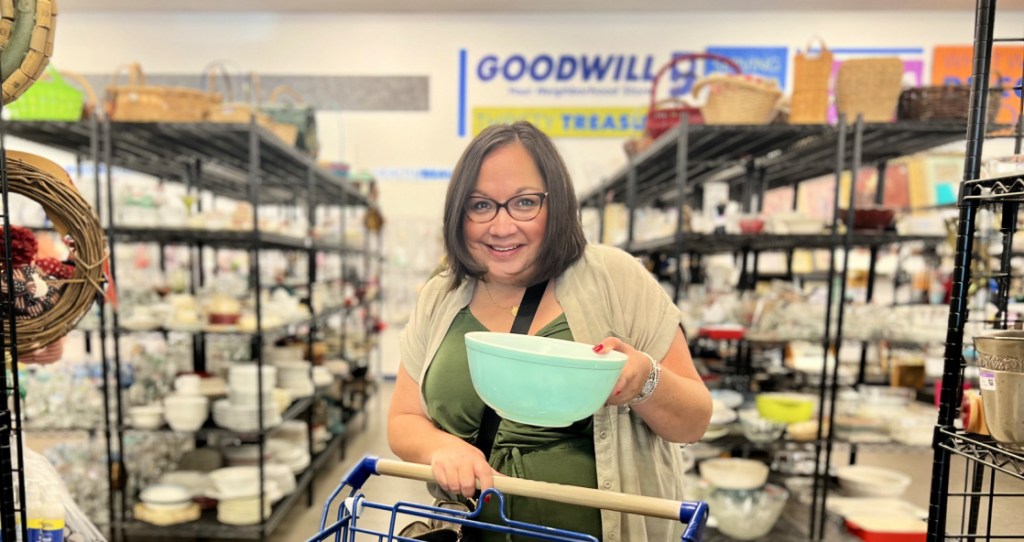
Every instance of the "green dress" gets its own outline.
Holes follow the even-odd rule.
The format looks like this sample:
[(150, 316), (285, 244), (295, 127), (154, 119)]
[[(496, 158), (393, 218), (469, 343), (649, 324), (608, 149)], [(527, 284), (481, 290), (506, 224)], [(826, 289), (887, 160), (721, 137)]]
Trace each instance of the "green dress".
[[(500, 423), (490, 459), (491, 466), (503, 474), (520, 478), (593, 488), (597, 488), (592, 418), (586, 418), (564, 428), (535, 427), (503, 419)], [(450, 327), (425, 377), (424, 395), (429, 415), (440, 428), (469, 442), (475, 442), (485, 405), (474, 390), (469, 372), (464, 335), (473, 331), (489, 331), (466, 307), (459, 312)], [(600, 510), (540, 500), (505, 495), (505, 514), (511, 519), (537, 525), (589, 534), (602, 538)], [(564, 313), (537, 332), (538, 336), (573, 340)], [(488, 521), (499, 523), (496, 499), (484, 507), (483, 517)], [(486, 541), (504, 540), (504, 535), (487, 531), (482, 538)]]

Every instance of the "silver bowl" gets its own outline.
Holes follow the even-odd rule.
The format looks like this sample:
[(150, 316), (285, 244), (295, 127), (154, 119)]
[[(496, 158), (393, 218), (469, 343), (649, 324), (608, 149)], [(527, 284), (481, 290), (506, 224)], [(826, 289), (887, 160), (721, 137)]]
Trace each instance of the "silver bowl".
[(980, 368), (1007, 372), (1024, 373), (1024, 330), (1001, 330), (997, 331), (988, 331), (974, 337), (975, 350), (978, 354), (978, 363)]
[(981, 369), (980, 376), (982, 383), (982, 399), (986, 423), (990, 433), (1000, 447), (1016, 452), (1024, 452), (1024, 410), (1021, 406), (1024, 402), (1024, 373)]
[(975, 337), (974, 342), (978, 355), (980, 384), (986, 423), (990, 434), (1001, 447), (1016, 452), (1024, 452), (1024, 411), (1020, 405), (1024, 403), (1024, 330), (1006, 330), (1004, 331), (990, 331)]

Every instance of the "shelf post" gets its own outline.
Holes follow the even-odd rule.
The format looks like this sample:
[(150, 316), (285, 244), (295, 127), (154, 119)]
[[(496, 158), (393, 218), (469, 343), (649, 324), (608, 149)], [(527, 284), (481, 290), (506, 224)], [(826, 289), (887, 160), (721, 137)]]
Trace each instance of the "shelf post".
[[(962, 182), (958, 200), (959, 216), (950, 305), (950, 313), (947, 329), (938, 421), (933, 438), (934, 453), (928, 522), (928, 542), (938, 542), (945, 539), (949, 476), (951, 454), (942, 444), (948, 440), (941, 429), (953, 427), (962, 396), (963, 360), (963, 333), (968, 315), (968, 296), (971, 279), (970, 267), (973, 248), (973, 238), (978, 202), (965, 199), (970, 193), (970, 186)], [(976, 6), (973, 61), (963, 181), (979, 178), (982, 157), (996, 6), (995, 0), (978, 0)]]
[(682, 264), (685, 245), (685, 224), (684, 210), (686, 206), (686, 192), (688, 184), (689, 169), (688, 165), (689, 145), (689, 115), (682, 115), (680, 119), (676, 150), (677, 216), (675, 246), (675, 256), (676, 260), (675, 275), (674, 302), (678, 304), (682, 297), (683, 285)]
[[(815, 466), (810, 519), (809, 538), (816, 541), (821, 539), (819, 532), (824, 530), (824, 506), (819, 506), (819, 493), (824, 503), (824, 494), (827, 490), (828, 473), (820, 473), (820, 463), (822, 448), (823, 424), (825, 409), (819, 408), (817, 437), (815, 447)], [(818, 393), (819, 405), (824, 405), (826, 397), (825, 391), (828, 372), (829, 351), (831, 346), (831, 318), (835, 284), (836, 266), (835, 241), (829, 250), (830, 259), (827, 281), (827, 296), (825, 306), (825, 314), (824, 333), (822, 339), (823, 355), (822, 370)], [(831, 234), (833, 240), (838, 241), (838, 231), (837, 227), (839, 199), (842, 175), (846, 162), (846, 142), (847, 126), (845, 116), (840, 114), (837, 127), (834, 198), (833, 205), (833, 220)], [(797, 198), (794, 190), (794, 206)], [(838, 355), (836, 359), (838, 366)], [(819, 530), (819, 519), (821, 523)]]

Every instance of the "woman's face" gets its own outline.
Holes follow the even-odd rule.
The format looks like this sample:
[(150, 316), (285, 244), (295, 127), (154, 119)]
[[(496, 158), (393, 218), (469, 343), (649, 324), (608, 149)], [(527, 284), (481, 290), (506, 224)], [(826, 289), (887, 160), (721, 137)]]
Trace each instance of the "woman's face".
[[(504, 207), (500, 209), (492, 221), (477, 223), (464, 216), (463, 221), (464, 235), (468, 249), (474, 261), (486, 267), (488, 280), (496, 283), (519, 284), (520, 273), (528, 269), (534, 260), (544, 239), (548, 212), (545, 201), (538, 215), (530, 221), (518, 221), (512, 218)], [(502, 203), (522, 194), (546, 192), (546, 186), (533, 158), (521, 143), (515, 142), (492, 151), (483, 162), (472, 197), (481, 196)]]

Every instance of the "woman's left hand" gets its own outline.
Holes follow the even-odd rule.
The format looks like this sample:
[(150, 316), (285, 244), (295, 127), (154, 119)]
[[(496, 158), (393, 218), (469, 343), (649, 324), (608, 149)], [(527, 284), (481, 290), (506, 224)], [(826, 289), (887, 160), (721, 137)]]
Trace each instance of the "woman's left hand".
[(616, 337), (608, 337), (594, 347), (594, 351), (600, 354), (615, 350), (627, 355), (628, 359), (611, 393), (606, 401), (606, 405), (624, 405), (640, 393), (651, 371), (651, 362), (646, 355)]

